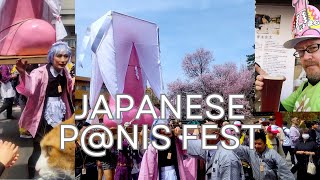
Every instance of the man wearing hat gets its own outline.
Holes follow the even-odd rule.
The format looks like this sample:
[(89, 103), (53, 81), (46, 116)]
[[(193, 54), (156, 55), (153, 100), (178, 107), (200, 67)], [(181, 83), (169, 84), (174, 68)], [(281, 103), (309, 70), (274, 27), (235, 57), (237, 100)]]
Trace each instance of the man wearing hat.
[(281, 144), (279, 139), (277, 137), (278, 132), (279, 134), (278, 126), (274, 125), (270, 125), (272, 126), (268, 126), (267, 131), (266, 139), (266, 143), (269, 149), (273, 149), (277, 152), (278, 152), (280, 156), (284, 157), (285, 156), (284, 153), (282, 146), (282, 144)]
[[(282, 128), (278, 126), (277, 125), (277, 129), (279, 133), (277, 133), (277, 138), (279, 139), (280, 143), (281, 147), (283, 143), (285, 138), (285, 135)], [(268, 120), (269, 120), (270, 125), (268, 126), (276, 125), (276, 117), (274, 116), (270, 116)]]
[(242, 130), (241, 127), (243, 123), (242, 121), (235, 121), (234, 124), (236, 126), (239, 128), (240, 132), (241, 133), (237, 134), (238, 139), (239, 138), (241, 146), (242, 145), (249, 146), (249, 137), (246, 130)]
[[(295, 11), (293, 22), (293, 32), (294, 38), (284, 43), (284, 48), (294, 48), (295, 50), (294, 56), (300, 59), (302, 67), (305, 70), (308, 81), (304, 83), (295, 91), (287, 98), (281, 101), (280, 107), (280, 111), (301, 112), (320, 111), (320, 100), (319, 96), (320, 88), (320, 53), (319, 49), (320, 45), (320, 28), (318, 24), (320, 20), (320, 13), (318, 9), (313, 6), (307, 4), (307, 0), (300, 0), (297, 5), (293, 0), (293, 4)], [(257, 76), (255, 84), (257, 92), (263, 90), (263, 79), (266, 74), (262, 73)]]

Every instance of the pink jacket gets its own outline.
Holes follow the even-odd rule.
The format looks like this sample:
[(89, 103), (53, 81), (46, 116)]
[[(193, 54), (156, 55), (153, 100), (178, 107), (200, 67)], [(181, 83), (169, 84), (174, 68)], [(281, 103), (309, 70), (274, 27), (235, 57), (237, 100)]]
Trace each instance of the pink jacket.
[(187, 179), (192, 180), (196, 180), (197, 178), (197, 159), (193, 157), (189, 156), (188, 157), (188, 158), (183, 160), (183, 164), (185, 169), (185, 174), (187, 178)]
[[(18, 92), (28, 98), (25, 108), (21, 115), (19, 122), (19, 126), (29, 131), (33, 137), (35, 137), (42, 114), (43, 111), (46, 92), (48, 81), (48, 72), (46, 68), (48, 66), (46, 65), (33, 70), (30, 74), (25, 73), (24, 78), (20, 76), (20, 84), (16, 88)], [(71, 100), (71, 95), (73, 87), (72, 80), (70, 75), (66, 68), (64, 71), (67, 81), (67, 92), (63, 90), (62, 99), (66, 106), (66, 112), (65, 117), (68, 118), (72, 116), (71, 109), (67, 107), (74, 107), (71, 105), (69, 105), (67, 94), (68, 91)]]
[[(152, 144), (150, 144), (142, 159), (140, 171), (138, 180), (159, 180), (158, 163), (158, 150), (153, 147)], [(189, 176), (187, 178), (185, 171), (183, 163), (183, 153), (181, 141), (176, 141), (177, 154), (178, 164), (180, 179), (183, 180), (195, 180), (194, 178)]]

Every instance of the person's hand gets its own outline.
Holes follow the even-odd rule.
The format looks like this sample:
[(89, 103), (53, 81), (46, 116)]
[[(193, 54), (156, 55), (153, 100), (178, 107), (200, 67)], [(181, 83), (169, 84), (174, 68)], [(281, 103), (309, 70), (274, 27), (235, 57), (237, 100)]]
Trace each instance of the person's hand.
[(0, 139), (0, 162), (6, 167), (11, 167), (17, 160), (19, 156), (18, 151), (18, 146), (10, 142), (4, 141), (6, 142), (2, 142)]
[(261, 124), (263, 123), (261, 122), (265, 122), (261, 119), (263, 118), (259, 118), (259, 119), (258, 123)]
[(296, 151), (296, 154), (304, 154), (304, 151)]
[(20, 60), (17, 60), (16, 64), (16, 68), (20, 75), (23, 75), (25, 73), (27, 65), (27, 61), (22, 62), (22, 59), (18, 59)]
[(261, 94), (261, 90), (263, 89), (264, 82), (263, 84), (264, 76), (266, 76), (269, 74), (266, 72), (260, 67), (256, 64), (255, 65), (255, 71), (259, 74), (256, 78), (255, 84), (255, 88), (256, 92), (255, 95), (257, 99), (260, 99)]
[(262, 69), (259, 65), (255, 64), (255, 71), (260, 75), (268, 75), (268, 73)]
[(255, 71), (259, 74), (256, 78), (255, 84), (255, 88), (257, 91), (261, 91), (263, 88), (263, 82), (264, 76), (268, 75), (268, 73), (261, 68), (261, 67), (256, 64), (255, 65)]
[(257, 91), (261, 91), (263, 88), (264, 82), (263, 84), (264, 76), (262, 75), (258, 75), (255, 82), (255, 88)]
[(199, 128), (195, 129), (194, 128), (193, 135), (199, 135), (200, 133), (200, 132)]
[(314, 152), (304, 151), (304, 154), (307, 155), (315, 155), (315, 153)]
[(180, 127), (176, 127), (174, 130), (174, 135), (177, 137), (182, 134), (182, 129)]
[(18, 159), (19, 158), (19, 154), (14, 155), (16, 156), (11, 160), (12, 161), (8, 163), (6, 167), (8, 168), (14, 165)]

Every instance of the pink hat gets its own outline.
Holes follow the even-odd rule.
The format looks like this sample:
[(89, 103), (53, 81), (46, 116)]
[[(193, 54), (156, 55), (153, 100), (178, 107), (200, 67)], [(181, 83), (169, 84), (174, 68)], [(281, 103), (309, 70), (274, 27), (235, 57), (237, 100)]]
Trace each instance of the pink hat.
[(275, 134), (279, 133), (278, 126), (276, 125), (270, 125), (272, 126), (268, 126), (267, 131), (272, 133)]
[(293, 39), (289, 40), (290, 41), (285, 42), (283, 46), (286, 48), (294, 48), (299, 42), (310, 39), (319, 38), (320, 38), (320, 14), (319, 10), (315, 7), (310, 5), (308, 5), (308, 0), (292, 0), (292, 5), (295, 9), (295, 13), (292, 22), (292, 29)]
[(243, 124), (239, 121), (235, 121), (234, 124), (236, 126), (241, 126)]

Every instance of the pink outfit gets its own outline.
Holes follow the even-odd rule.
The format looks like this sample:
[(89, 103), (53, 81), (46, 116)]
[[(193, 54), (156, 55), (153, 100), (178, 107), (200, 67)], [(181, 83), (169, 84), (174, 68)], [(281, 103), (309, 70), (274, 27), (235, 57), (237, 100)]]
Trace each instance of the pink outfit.
[[(25, 73), (24, 77), (20, 76), (20, 84), (16, 88), (18, 92), (28, 98), (25, 108), (20, 117), (19, 126), (26, 129), (30, 132), (33, 137), (35, 137), (42, 114), (44, 106), (47, 85), (48, 83), (48, 73), (46, 65), (33, 70), (30, 74)], [(67, 70), (68, 69), (64, 69), (64, 74), (67, 80), (67, 86), (66, 84), (67, 92), (64, 90), (61, 97), (66, 106), (66, 112), (65, 117), (68, 118), (72, 116), (71, 109), (67, 107), (73, 107), (69, 103), (67, 95), (69, 94), (71, 99), (73, 98), (71, 97), (73, 86), (71, 77)]]
[(184, 170), (185, 168), (185, 173), (186, 177), (190, 180), (196, 180), (197, 178), (197, 159), (193, 157), (189, 156), (187, 159), (183, 160)]
[[(150, 144), (142, 159), (140, 171), (138, 180), (159, 180), (158, 161), (158, 150), (153, 147), (152, 144)], [(176, 140), (176, 143), (178, 166), (180, 178), (182, 180), (195, 180), (195, 178), (186, 175), (188, 174), (184, 171), (187, 171), (192, 172), (197, 170), (195, 169), (185, 169), (183, 162), (183, 153), (181, 141)]]

